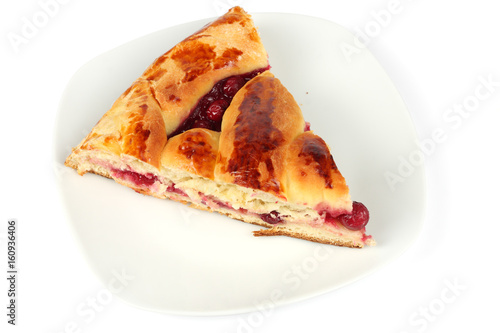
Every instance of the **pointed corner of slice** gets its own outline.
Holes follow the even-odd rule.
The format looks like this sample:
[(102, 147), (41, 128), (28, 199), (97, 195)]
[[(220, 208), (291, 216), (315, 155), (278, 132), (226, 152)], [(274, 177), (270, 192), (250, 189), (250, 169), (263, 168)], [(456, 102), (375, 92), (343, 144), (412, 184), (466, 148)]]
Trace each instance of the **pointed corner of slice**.
[[(258, 236), (283, 235), (324, 243), (353, 247), (361, 247), (375, 244), (371, 236), (365, 235), (365, 226), (368, 221), (368, 211), (365, 206), (362, 212), (357, 202), (353, 204), (344, 178), (338, 169), (328, 146), (324, 140), (308, 129), (300, 108), (291, 94), (271, 72), (264, 72), (250, 81), (239, 91), (226, 111), (222, 125), (217, 163), (215, 170), (215, 180), (224, 183), (231, 183), (251, 191), (251, 197), (243, 204), (237, 205), (246, 212), (240, 219), (270, 228), (254, 232)], [(238, 215), (233, 212), (231, 216)]]

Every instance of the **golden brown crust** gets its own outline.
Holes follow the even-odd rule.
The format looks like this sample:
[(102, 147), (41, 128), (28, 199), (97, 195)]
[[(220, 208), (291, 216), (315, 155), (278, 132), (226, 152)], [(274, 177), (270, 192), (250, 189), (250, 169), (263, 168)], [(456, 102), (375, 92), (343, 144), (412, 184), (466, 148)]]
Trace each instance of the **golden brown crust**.
[[(349, 191), (344, 178), (339, 171), (330, 152), (330, 150), (324, 140), (309, 130), (296, 137), (287, 150), (286, 155), (286, 178), (285, 186), (287, 197), (290, 201), (300, 203), (306, 203), (314, 207), (321, 204), (325, 206), (321, 209), (330, 210), (334, 210), (338, 214), (351, 212), (351, 200), (349, 195)], [(335, 207), (327, 207), (329, 203), (335, 203)]]
[(139, 80), (136, 83), (125, 106), (126, 111), (124, 113), (128, 113), (128, 122), (121, 128), (120, 132), (122, 136), (121, 139), (122, 153), (135, 157), (158, 168), (160, 163), (160, 155), (167, 141), (167, 137), (165, 131), (165, 126), (160, 108), (151, 94), (151, 89), (148, 83)]
[(190, 113), (200, 98), (210, 91), (216, 82), (229, 76), (241, 74), (268, 67), (267, 54), (256, 31), (250, 16), (239, 7), (235, 7), (223, 16), (175, 46), (155, 61), (118, 99), (88, 135), (73, 152), (67, 160), (66, 165), (77, 168), (76, 157), (82, 150), (103, 150), (117, 155), (126, 154), (141, 160), (158, 168), (162, 151), (168, 137)]
[(269, 229), (263, 229), (253, 232), (254, 236), (286, 236), (305, 240), (320, 243), (332, 245), (348, 247), (355, 248), (363, 248), (364, 244), (360, 242), (354, 242), (353, 240), (340, 237), (333, 237), (330, 235), (324, 235), (326, 234), (310, 236), (306, 234), (302, 231), (296, 231), (291, 228), (285, 228), (276, 227)]
[(161, 162), (163, 166), (167, 166), (170, 168), (183, 170), (187, 172), (213, 180), (214, 178), (214, 171), (219, 142), (220, 133), (206, 129), (196, 128), (187, 131), (172, 138), (168, 142), (162, 154)]
[(160, 155), (167, 141), (163, 119), (160, 108), (153, 96), (148, 81), (138, 80), (113, 104), (113, 107), (105, 114), (87, 136), (68, 158), (67, 165), (71, 166), (70, 161), (81, 151), (97, 150), (104, 151), (117, 155), (126, 154), (158, 168), (160, 163)]
[(261, 74), (250, 81), (236, 94), (230, 106), (226, 111), (222, 124), (219, 153), (217, 159), (215, 176), (217, 181), (235, 184), (271, 193), (280, 197), (286, 197), (283, 186), (285, 179), (285, 166), (284, 159), (287, 147), (304, 128), (304, 122), (301, 111), (293, 97), (280, 82), (268, 71)]
[(215, 83), (229, 76), (247, 73), (268, 66), (267, 54), (250, 16), (239, 7), (235, 7), (223, 16), (187, 38), (160, 57), (143, 73), (142, 78), (150, 81), (156, 98), (163, 112), (167, 135), (173, 132), (188, 116), (191, 110), (200, 98), (209, 92)]
[(268, 70), (248, 82), (235, 96), (223, 119), (215, 176), (217, 181), (235, 184), (271, 193), (288, 201), (315, 207), (322, 204), (321, 209), (337, 213), (349, 213), (351, 209), (351, 201), (345, 180), (337, 168), (327, 145), (321, 138), (310, 131), (304, 132), (305, 123), (300, 109), (293, 97), (281, 83)]
[[(66, 160), (66, 165), (75, 168), (79, 173), (92, 172), (110, 178), (141, 193), (191, 204), (195, 208), (215, 211), (239, 220), (269, 228), (255, 232), (256, 236), (282, 235), (341, 246), (362, 247), (363, 232), (345, 238), (318, 228), (325, 213), (335, 214), (351, 212), (351, 204), (348, 189), (325, 142), (311, 132), (304, 132), (305, 123), (299, 106), (281, 82), (268, 71), (253, 78), (236, 94), (231, 104), (224, 114), (220, 133), (205, 129), (195, 128), (167, 139), (189, 114), (200, 98), (208, 92), (220, 79), (267, 67), (267, 56), (249, 16), (238, 6), (225, 15), (184, 40), (155, 61), (133, 85), (122, 94), (89, 134)], [(307, 206), (313, 214), (307, 216), (311, 223), (274, 225), (266, 222), (269, 210), (238, 211), (240, 207), (257, 197), (263, 204), (291, 203), (284, 211), (296, 213), (292, 208)], [(176, 186), (186, 180), (203, 184), (200, 179), (216, 181), (216, 185), (231, 185), (224, 189), (228, 192), (254, 190), (248, 197), (228, 194), (227, 201), (217, 201), (217, 197), (206, 196), (198, 186), (188, 189), (200, 202), (211, 201), (209, 206), (190, 201), (189, 194)], [(178, 176), (173, 180), (168, 176), (174, 173)], [(152, 175), (147, 181), (144, 175)]]

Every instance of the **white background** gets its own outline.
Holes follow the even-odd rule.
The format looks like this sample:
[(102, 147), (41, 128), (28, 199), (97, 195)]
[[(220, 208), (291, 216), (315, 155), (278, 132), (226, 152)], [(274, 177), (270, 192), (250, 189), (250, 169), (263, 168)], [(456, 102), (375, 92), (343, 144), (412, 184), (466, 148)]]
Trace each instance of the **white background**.
[[(498, 331), (497, 317), (500, 310), (498, 300), (500, 296), (497, 239), (500, 234), (498, 204), (500, 135), (498, 131), (500, 91), (500, 52), (498, 11), (491, 0), (459, 1), (399, 0), (398, 10), (368, 41), (368, 47), (387, 71), (406, 102), (421, 141), (430, 137), (437, 128), (446, 129), (447, 139), (436, 145), (434, 151), (427, 156), (428, 206), (425, 227), (418, 241), (399, 259), (366, 278), (333, 292), (298, 303), (277, 308), (269, 312), (216, 317), (186, 317), (147, 312), (115, 299), (101, 307), (90, 320), (84, 321), (76, 309), (103, 292), (103, 286), (90, 271), (73, 238), (58, 197), (52, 160), (53, 130), (59, 100), (66, 84), (77, 69), (95, 56), (138, 37), (177, 24), (218, 15), (232, 4), (241, 4), (249, 13), (266, 12), (298, 13), (324, 18), (340, 24), (354, 32), (373, 26), (376, 14), (396, 3), (388, 0), (318, 1), (229, 0), (185, 1), (124, 1), (70, 0), (63, 3), (38, 32), (16, 47), (8, 39), (9, 33), (20, 34), (26, 19), (30, 21), (43, 9), (36, 0), (2, 1), (0, 7), (1, 36), (0, 86), (1, 106), (1, 173), (0, 234), (2, 271), (6, 273), (6, 223), (9, 218), (18, 219), (19, 245), (18, 318), (16, 327), (7, 324), (7, 279), (0, 278), (0, 327), (11, 332), (127, 332), (157, 331), (190, 332), (282, 332), (320, 331), (387, 332)], [(445, 119), (448, 108), (479, 100), (468, 114), (452, 123)], [(480, 77), (491, 80), (490, 94), (480, 100), (474, 98), (481, 83)]]

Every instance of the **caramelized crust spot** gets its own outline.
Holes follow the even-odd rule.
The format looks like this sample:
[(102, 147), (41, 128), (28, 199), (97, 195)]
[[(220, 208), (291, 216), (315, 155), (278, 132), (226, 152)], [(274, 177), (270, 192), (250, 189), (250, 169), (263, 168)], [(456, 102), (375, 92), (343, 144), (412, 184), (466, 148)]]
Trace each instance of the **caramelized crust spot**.
[(187, 40), (194, 39), (199, 35), (202, 34), (206, 31), (211, 28), (226, 24), (233, 24), (237, 22), (243, 27), (247, 27), (247, 24), (251, 24), (249, 16), (248, 18), (246, 13), (241, 7), (237, 6), (232, 8), (224, 15), (220, 17), (214, 21), (207, 24), (191, 36), (185, 39)]
[(214, 149), (210, 144), (208, 139), (203, 132), (194, 130), (194, 131), (185, 132), (182, 143), (178, 146), (178, 153), (184, 156), (192, 162), (194, 168), (200, 172), (202, 176), (209, 178), (213, 178), (213, 171), (215, 167), (216, 155)]
[(283, 134), (277, 128), (273, 126), (271, 115), (274, 111), (275, 91), (270, 86), (273, 80), (258, 80), (248, 83), (247, 91), (239, 108), (240, 112), (235, 123), (234, 149), (226, 167), (226, 172), (230, 172), (234, 177), (234, 182), (239, 185), (265, 191), (279, 193), (281, 190), (281, 186), (275, 175), (274, 165), (272, 159), (272, 154), (275, 150), (283, 145), (284, 139)]
[(178, 102), (182, 101), (181, 100), (180, 98), (173, 94), (172, 93), (169, 97), (169, 101)]
[(211, 24), (212, 27), (225, 24), (232, 24), (238, 21), (240, 25), (244, 27), (247, 23), (248, 19), (244, 19), (241, 15), (245, 14), (241, 7), (234, 7), (231, 11), (224, 15), (219, 18), (213, 22)]
[(220, 134), (216, 132), (206, 129), (198, 128), (196, 129), (191, 129), (169, 139), (165, 147), (162, 152), (161, 160), (161, 164), (166, 167), (177, 168), (199, 176), (213, 180), (216, 161)]
[(195, 40), (188, 43), (185, 48), (182, 48), (174, 52), (171, 57), (185, 73), (183, 80), (183, 82), (188, 82), (205, 73), (211, 69), (212, 63), (216, 56), (216, 52), (214, 51), (214, 47), (196, 40)]
[(147, 81), (148, 80), (154, 81), (160, 78), (166, 74), (166, 70), (162, 68), (156, 67), (155, 68), (151, 68), (148, 72), (147, 71), (144, 75)]
[(236, 48), (231, 48), (224, 51), (223, 54), (214, 61), (214, 69), (219, 69), (227, 66), (230, 65), (242, 55), (243, 53), (242, 51)]
[(260, 40), (260, 38), (256, 29), (254, 28), (249, 34), (250, 41), (251, 40), (255, 42), (259, 42)]
[(140, 109), (135, 112), (129, 114), (129, 126), (123, 129), (123, 153), (133, 156), (135, 156), (145, 162), (149, 162), (145, 153), (147, 146), (146, 142), (151, 134), (150, 130), (144, 128), (144, 118), (148, 108), (146, 104), (139, 105)]
[(115, 114), (109, 113), (109, 116), (103, 116), (100, 121), (109, 122), (117, 122), (116, 132), (105, 135), (99, 133), (102, 138), (98, 141), (105, 146), (107, 150), (112, 150), (117, 154), (124, 154), (132, 156), (156, 167), (160, 166), (159, 165), (160, 154), (167, 140), (166, 134), (164, 128), (165, 127), (161, 112), (150, 85), (150, 81), (139, 79), (127, 90), (127, 94), (117, 100), (112, 108), (121, 114), (120, 118)]
[(331, 174), (332, 170), (337, 170), (337, 167), (324, 140), (317, 136), (310, 137), (305, 137), (300, 151), (298, 157), (303, 159), (303, 162), (307, 167), (313, 163), (314, 168), (319, 176), (320, 176), (324, 179), (326, 188), (333, 188)]
[(150, 69), (160, 68), (163, 63), (169, 58), (169, 54), (172, 50), (172, 49), (170, 50), (155, 60), (153, 64), (150, 67)]
[(199, 34), (199, 30), (198, 32), (184, 39), (184, 41), (190, 41), (195, 40), (206, 37), (210, 37), (212, 35), (204, 34)]

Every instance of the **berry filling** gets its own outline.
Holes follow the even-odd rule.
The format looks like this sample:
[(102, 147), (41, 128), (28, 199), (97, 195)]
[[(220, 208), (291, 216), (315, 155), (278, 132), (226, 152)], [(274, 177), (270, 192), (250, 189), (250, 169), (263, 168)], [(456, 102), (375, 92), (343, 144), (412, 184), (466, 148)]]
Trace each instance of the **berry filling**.
[(341, 222), (343, 226), (350, 230), (360, 230), (365, 227), (369, 220), (369, 212), (367, 208), (362, 203), (354, 201), (353, 204), (353, 209), (351, 214), (344, 214), (337, 217), (337, 219)]
[[(113, 177), (117, 178), (133, 183), (136, 187), (141, 188), (148, 188), (152, 186), (156, 182), (160, 182), (157, 176), (150, 173), (144, 174), (129, 170), (122, 170), (113, 168), (112, 173)], [(188, 197), (188, 195), (183, 191), (175, 187), (173, 183), (167, 187), (166, 191), (170, 193), (174, 193), (178, 194), (182, 196)]]
[[(213, 208), (221, 208), (234, 211), (237, 211), (243, 214), (248, 214), (248, 210), (243, 208), (235, 209), (228, 203), (223, 202), (214, 197), (209, 195), (205, 195), (200, 192), (197, 193), (201, 198), (201, 202)], [(277, 211), (273, 211), (267, 214), (251, 214), (256, 215), (260, 217), (263, 221), (272, 224), (276, 224), (284, 222)]]
[(254, 77), (270, 68), (270, 66), (247, 73), (226, 78), (216, 83), (209, 93), (208, 93), (200, 99), (187, 118), (169, 137), (172, 137), (193, 128), (204, 128), (216, 131), (220, 131), (221, 127), (222, 118), (225, 111), (229, 106), (235, 94), (250, 80)]
[(125, 170), (113, 169), (113, 176), (133, 183), (138, 187), (149, 187), (155, 183), (159, 179), (151, 173), (146, 174), (142, 174), (129, 170)]
[(206, 112), (207, 118), (213, 121), (214, 122), (220, 122), (222, 121), (222, 117), (229, 104), (226, 100), (221, 99), (215, 101), (211, 103)]
[(272, 224), (277, 224), (282, 222), (282, 220), (278, 212), (277, 211), (273, 211), (267, 214), (261, 214), (259, 215), (261, 219), (265, 222)]
[[(338, 222), (346, 228), (350, 230), (356, 231), (364, 229), (369, 220), (369, 212), (365, 205), (357, 201), (353, 201), (353, 208), (350, 214), (333, 215), (329, 212), (325, 210), (325, 222), (337, 227), (338, 229)], [(132, 183), (137, 187), (142, 188), (146, 188), (150, 187), (160, 179), (153, 174), (149, 173), (143, 174), (128, 170), (113, 169), (112, 170), (113, 177), (122, 179)], [(208, 205), (236, 211), (232, 206), (215, 198), (210, 196), (206, 196), (199, 192), (199, 194), (202, 198), (201, 202)], [(284, 222), (278, 211), (271, 211), (270, 213), (264, 214), (258, 214), (261, 220), (270, 224), (278, 224)], [(176, 188), (173, 183), (167, 187), (166, 191), (170, 193), (175, 193), (185, 197), (189, 197), (186, 193), (180, 189)], [(236, 210), (244, 214), (248, 213), (246, 209), (241, 208)], [(364, 235), (363, 242), (372, 237)]]
[(188, 195), (183, 191), (175, 187), (175, 183), (174, 185), (173, 183), (167, 187), (166, 191), (171, 193), (175, 193), (178, 194), (182, 196), (188, 197)]

